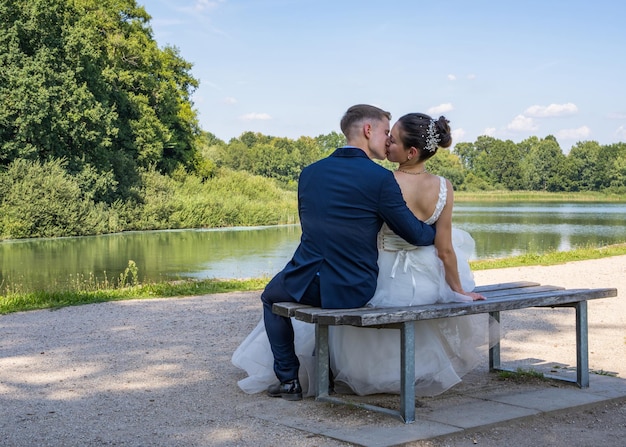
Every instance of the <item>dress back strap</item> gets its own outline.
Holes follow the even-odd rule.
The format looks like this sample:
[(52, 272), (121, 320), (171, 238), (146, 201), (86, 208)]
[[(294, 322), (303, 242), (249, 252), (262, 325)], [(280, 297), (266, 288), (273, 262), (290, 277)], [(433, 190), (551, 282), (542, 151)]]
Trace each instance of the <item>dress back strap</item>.
[(446, 204), (447, 200), (447, 183), (444, 177), (439, 176), (440, 181), (440, 185), (438, 199), (435, 209), (432, 215), (425, 222), (426, 224), (431, 225), (435, 223), (439, 218)]

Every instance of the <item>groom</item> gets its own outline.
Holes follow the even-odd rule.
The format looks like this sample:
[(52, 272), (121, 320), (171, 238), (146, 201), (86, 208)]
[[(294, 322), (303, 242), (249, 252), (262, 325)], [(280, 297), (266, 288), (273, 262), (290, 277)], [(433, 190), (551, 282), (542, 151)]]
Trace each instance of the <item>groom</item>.
[(385, 159), (391, 117), (390, 113), (370, 105), (356, 105), (349, 108), (341, 120), (341, 129), (347, 140), (347, 146), (338, 149), (331, 155), (304, 168), (300, 176), (298, 190), (298, 205), (302, 231), (301, 241), (290, 261), (267, 285), (261, 296), (265, 326), (274, 357), (274, 371), (280, 383), (268, 387), (268, 395), (289, 400), (302, 400), (302, 390), (298, 379), (299, 361), (295, 353), (293, 328), (290, 319), (272, 314), (272, 304), (278, 302), (297, 302), (324, 308), (354, 308), (364, 306), (374, 294), (378, 275), (377, 258), (377, 235), (384, 221), (396, 233), (413, 245), (433, 245), (435, 230), (417, 219), (407, 207), (392, 173), (370, 159)]

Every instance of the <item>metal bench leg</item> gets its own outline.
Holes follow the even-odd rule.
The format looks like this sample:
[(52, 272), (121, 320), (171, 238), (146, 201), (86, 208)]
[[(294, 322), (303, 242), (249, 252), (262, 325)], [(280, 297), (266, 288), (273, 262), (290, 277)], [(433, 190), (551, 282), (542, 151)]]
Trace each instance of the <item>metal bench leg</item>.
[[(360, 408), (390, 415), (398, 418), (407, 423), (415, 422), (415, 387), (414, 383), (415, 371), (415, 353), (414, 349), (415, 343), (414, 327), (412, 323), (403, 323), (399, 328), (401, 332), (401, 407), (400, 411), (329, 395), (329, 326), (316, 323), (316, 345), (315, 350), (316, 362), (315, 397), (317, 401), (340, 404), (348, 404)], [(394, 325), (395, 329), (399, 327)]]
[(328, 396), (329, 380), (329, 346), (328, 325), (315, 324), (315, 333), (316, 341), (315, 345), (316, 367), (316, 374), (315, 393), (316, 399)]
[(576, 382), (579, 387), (584, 388), (589, 387), (588, 347), (588, 330), (587, 307), (587, 301), (581, 301), (575, 304), (576, 316), (576, 335), (577, 375)]
[(404, 322), (401, 328), (401, 406), (400, 411), (405, 423), (410, 423), (415, 421), (415, 328), (413, 322)]
[[(497, 333), (489, 329), (489, 367), (490, 371), (498, 370), (501, 368), (500, 349), (500, 328), (498, 324)], [(496, 322), (500, 322), (500, 311), (489, 312), (489, 316), (493, 318)]]

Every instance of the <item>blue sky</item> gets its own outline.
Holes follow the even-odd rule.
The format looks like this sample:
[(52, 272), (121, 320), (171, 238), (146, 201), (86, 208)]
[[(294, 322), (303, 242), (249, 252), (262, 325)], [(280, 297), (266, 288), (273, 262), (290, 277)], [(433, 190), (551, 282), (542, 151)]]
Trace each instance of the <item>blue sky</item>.
[(594, 140), (606, 145), (626, 140), (626, 2), (614, 0), (531, 1), (519, 2), (473, 0), (424, 1), (412, 0), (362, 1), (345, 0), (137, 0), (152, 17), (151, 24), (158, 46), (176, 46), (184, 59), (194, 64), (192, 74), (201, 82), (193, 97), (201, 127), (226, 141), (247, 131), (292, 138), (339, 132), (339, 121), (346, 108), (357, 103), (372, 103), (392, 112), (393, 121), (408, 112), (423, 112), (438, 116), (443, 114), (450, 120), (455, 142), (473, 142), (480, 134), (518, 142), (530, 136), (554, 135), (565, 153), (578, 141)]

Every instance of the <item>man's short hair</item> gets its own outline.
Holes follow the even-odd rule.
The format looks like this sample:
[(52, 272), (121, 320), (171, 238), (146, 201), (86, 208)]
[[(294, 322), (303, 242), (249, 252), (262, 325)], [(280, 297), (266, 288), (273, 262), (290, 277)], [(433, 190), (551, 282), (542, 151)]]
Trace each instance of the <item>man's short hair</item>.
[(340, 124), (343, 134), (349, 139), (353, 128), (359, 125), (366, 120), (370, 120), (381, 121), (386, 118), (386, 119), (391, 120), (391, 116), (390, 112), (385, 111), (375, 106), (364, 104), (359, 104), (350, 107), (343, 116)]

